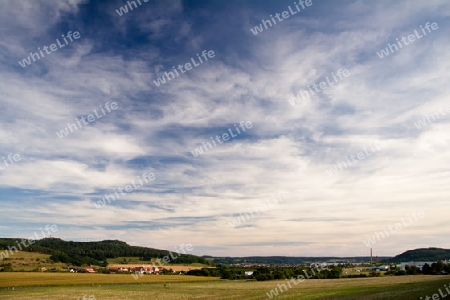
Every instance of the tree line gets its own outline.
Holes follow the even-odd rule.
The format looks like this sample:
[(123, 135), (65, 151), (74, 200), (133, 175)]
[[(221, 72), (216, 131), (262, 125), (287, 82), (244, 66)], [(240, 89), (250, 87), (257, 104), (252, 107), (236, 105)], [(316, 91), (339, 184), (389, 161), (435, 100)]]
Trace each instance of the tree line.
[[(34, 244), (22, 250), (30, 252), (37, 252), (51, 255), (50, 259), (55, 262), (69, 263), (76, 266), (89, 265), (107, 266), (107, 258), (130, 257), (139, 257), (143, 260), (149, 260), (152, 258), (162, 258), (169, 255), (169, 251), (137, 246), (131, 246), (124, 242), (116, 240), (107, 240), (96, 242), (81, 242), (65, 241), (55, 238), (44, 238), (46, 239), (37, 240)], [(174, 259), (171, 263), (206, 263), (205, 258), (187, 254), (181, 254), (181, 256)], [(6, 249), (17, 245), (16, 241), (21, 239), (4, 238), (0, 238), (0, 249)]]
[[(287, 279), (294, 277), (296, 278), (301, 275), (308, 279), (327, 279), (340, 278), (342, 271), (342, 267), (336, 266), (330, 266), (325, 268), (297, 267), (263, 267), (251, 268), (235, 267), (227, 265), (218, 265), (216, 269), (209, 268), (205, 268), (197, 270), (191, 270), (186, 273), (186, 275), (201, 276), (210, 276), (219, 277), (223, 279), (235, 280), (252, 279), (259, 281)], [(244, 273), (249, 271), (253, 271), (252, 275), (247, 275)]]

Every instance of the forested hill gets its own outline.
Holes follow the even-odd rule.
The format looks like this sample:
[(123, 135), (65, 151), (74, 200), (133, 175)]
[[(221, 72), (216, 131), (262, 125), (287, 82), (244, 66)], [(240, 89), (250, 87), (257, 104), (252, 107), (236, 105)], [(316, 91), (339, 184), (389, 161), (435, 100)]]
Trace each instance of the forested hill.
[(421, 261), (433, 261), (450, 259), (450, 250), (446, 249), (438, 248), (418, 248), (420, 249), (409, 250), (403, 253), (392, 258), (391, 261), (398, 262)]
[[(51, 255), (51, 259), (56, 262), (70, 263), (76, 265), (106, 265), (106, 258), (129, 257), (140, 257), (147, 262), (152, 258), (161, 258), (168, 255), (170, 251), (136, 246), (131, 246), (124, 242), (116, 240), (107, 240), (95, 242), (80, 242), (66, 241), (56, 238), (46, 238), (37, 241), (32, 245), (25, 247), (21, 246), (24, 251), (37, 252)], [(170, 262), (177, 263), (194, 263), (196, 262), (203, 263), (207, 262), (204, 258), (192, 255), (187, 255), (183, 254)], [(17, 241), (21, 241), (21, 239), (9, 238), (0, 238), (0, 249), (6, 249), (13, 246), (18, 247)], [(172, 252), (174, 257), (179, 256), (173, 250)]]
[[(326, 262), (359, 263), (366, 262), (370, 261), (370, 257), (295, 257), (275, 256), (259, 257), (261, 256), (243, 257), (219, 257), (205, 256), (203, 257), (212, 259), (214, 263), (221, 264), (298, 264), (320, 262)], [(387, 260), (392, 257), (379, 257), (380, 260)]]

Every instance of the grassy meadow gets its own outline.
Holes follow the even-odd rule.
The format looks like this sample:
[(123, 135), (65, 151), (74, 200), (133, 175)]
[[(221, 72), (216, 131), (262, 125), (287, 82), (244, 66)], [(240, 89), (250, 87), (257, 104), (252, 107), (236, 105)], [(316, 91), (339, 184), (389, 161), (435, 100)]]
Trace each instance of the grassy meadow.
[[(139, 257), (120, 257), (116, 258), (108, 258), (107, 260), (108, 264), (141, 264), (150, 265), (154, 263), (157, 267), (158, 265), (156, 262), (156, 258), (152, 258), (152, 260), (145, 261), (139, 260)], [(209, 265), (200, 263), (184, 264), (168, 263), (167, 266), (185, 266), (206, 267), (212, 267)]]
[(64, 286), (87, 285), (102, 285), (106, 284), (110, 285), (119, 284), (139, 284), (160, 283), (183, 282), (193, 282), (214, 281), (220, 279), (213, 277), (203, 277), (179, 275), (149, 275), (139, 276), (137, 280), (130, 274), (101, 274), (79, 273), (51, 273), (47, 272), (43, 273), (27, 272), (0, 272), (0, 288), (11, 288), (39, 286)]
[(13, 269), (19, 271), (33, 271), (44, 267), (48, 269), (55, 269), (61, 271), (63, 271), (66, 264), (62, 263), (55, 263), (50, 260), (50, 255), (33, 252), (20, 251), (16, 252), (13, 251), (13, 254), (1, 261), (0, 264), (6, 264), (10, 263)]
[[(16, 273), (0, 273), (0, 299), (76, 299), (85, 295), (92, 295), (99, 299), (158, 299), (163, 300), (186, 299), (269, 299), (266, 293), (275, 288), (280, 284), (287, 282), (283, 280), (259, 282), (251, 281), (229, 281), (212, 278), (185, 276), (163, 276), (149, 275), (135, 280), (129, 275), (76, 274)], [(381, 277), (347, 279), (305, 280), (296, 286), (292, 284), (292, 288), (279, 294), (275, 299), (363, 299), (367, 300), (382, 299), (410, 300), (437, 293), (439, 288), (450, 283), (450, 276), (432, 276), (419, 275), (415, 276)]]

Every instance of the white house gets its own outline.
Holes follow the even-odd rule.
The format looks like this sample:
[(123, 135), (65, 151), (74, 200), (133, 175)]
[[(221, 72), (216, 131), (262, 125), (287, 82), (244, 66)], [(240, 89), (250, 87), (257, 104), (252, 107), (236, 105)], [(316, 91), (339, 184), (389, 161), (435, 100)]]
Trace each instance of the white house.
[(368, 270), (372, 271), (387, 271), (391, 268), (390, 267), (389, 265), (381, 265), (383, 266), (378, 266), (372, 267)]

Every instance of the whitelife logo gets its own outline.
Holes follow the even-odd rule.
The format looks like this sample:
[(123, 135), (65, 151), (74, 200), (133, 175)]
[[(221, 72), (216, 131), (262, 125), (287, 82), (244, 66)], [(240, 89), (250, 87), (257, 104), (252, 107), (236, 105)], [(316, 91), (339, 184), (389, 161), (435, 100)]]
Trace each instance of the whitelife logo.
[[(436, 121), (436, 117), (437, 119), (441, 119), (440, 118), (438, 113), (435, 108), (434, 113), (434, 117), (431, 113), (431, 116), (427, 114), (424, 116), (426, 117), (421, 120), (420, 120), (416, 123), (414, 123), (417, 129), (421, 129), (421, 128), (426, 126), (428, 120), (428, 124), (431, 124), (433, 122), (430, 120), (430, 116), (433, 120), (434, 121)], [(447, 113), (450, 113), (450, 105), (449, 105), (445, 108), (447, 112), (446, 114), (441, 106), (439, 109), (443, 117), (447, 115)]]
[[(336, 83), (338, 83), (338, 78), (337, 80), (336, 76), (337, 75), (341, 81), (342, 80), (344, 75), (344, 79), (350, 75), (350, 72), (346, 69), (343, 70), (339, 69), (336, 73), (336, 75), (332, 72), (333, 79), (334, 77), (334, 82), (330, 81), (328, 77), (329, 76), (325, 77), (326, 81), (322, 81), (318, 84), (315, 83), (311, 85), (317, 93), (318, 93), (327, 88), (330, 87)], [(309, 100), (310, 96), (314, 96), (314, 92), (310, 84), (308, 87), (310, 94), (306, 91), (302, 90), (298, 92), (298, 95), (294, 98), (290, 100), (288, 100), (291, 105), (293, 106), (297, 103), (301, 103), (300, 95), (302, 96), (303, 100)], [(320, 90), (317, 88), (320, 87)]]
[[(175, 71), (176, 77), (171, 71), (167, 72), (162, 76), (153, 81), (158, 88), (161, 84), (166, 84), (166, 79), (167, 77), (167, 82), (180, 76), (174, 65), (173, 68), (172, 66), (174, 73)], [(199, 66), (204, 63), (202, 59), (201, 57), (204, 58), (205, 62), (208, 61), (208, 57), (212, 59), (216, 56), (213, 50), (206, 52), (206, 50), (203, 50), (203, 51), (200, 58), (200, 56), (197, 52), (197, 56), (198, 60), (200, 63), (198, 65), (194, 59), (195, 58), (191, 58), (192, 63), (195, 67)], [(183, 65), (179, 64), (177, 68), (181, 73), (185, 73), (193, 68), (192, 67), (192, 66), (189, 62), (184, 64), (184, 68), (187, 70), (183, 70)]]
[[(118, 106), (116, 102), (109, 103), (111, 102), (104, 103), (104, 107), (100, 106), (103, 114), (101, 115), (98, 114), (96, 109), (94, 109), (95, 117), (93, 114), (89, 114), (87, 117), (83, 116), (81, 118), (82, 120), (84, 125), (88, 125), (98, 119), (99, 119), (107, 114), (103, 108), (107, 109), (108, 114), (111, 110), (115, 110), (119, 107)], [(68, 135), (70, 129), (70, 132), (74, 132), (83, 127), (83, 126), (78, 118), (74, 119), (77, 121), (78, 126), (74, 123), (68, 123), (66, 127), (58, 132), (56, 132), (56, 135), (61, 139)], [(86, 118), (87, 120), (89, 122), (86, 122)]]
[[(116, 189), (113, 189), (114, 193), (115, 194), (105, 194), (105, 196), (100, 200), (95, 203), (94, 204), (96, 208), (100, 208), (106, 205), (107, 200), (108, 204), (112, 202), (110, 201), (115, 201), (120, 198), (120, 196), (116, 190)], [(132, 192), (138, 188), (144, 185), (143, 181), (141, 180), (140, 176), (137, 176), (138, 181), (139, 179), (140, 185), (136, 185), (133, 179), (131, 182), (133, 185), (132, 187), (130, 184), (125, 186), (124, 188), (120, 187), (117, 190), (121, 193), (121, 196), (125, 196), (127, 193), (131, 193)], [(154, 180), (155, 178), (155, 174), (153, 173), (145, 173), (142, 175), (142, 179), (147, 183)], [(125, 192), (122, 191), (125, 189)]]
[(446, 290), (448, 294), (443, 294), (441, 288), (439, 288), (439, 294), (436, 293), (431, 296), (431, 297), (427, 295), (424, 297), (426, 298), (420, 297), (420, 300), (439, 300), (448, 296), (450, 293), (449, 286), (448, 288), (447, 284), (444, 284), (445, 290)]
[[(372, 145), (370, 145), (370, 149), (371, 148), (373, 152), (368, 152), (366, 147), (364, 147), (364, 149), (365, 155), (363, 152), (359, 152), (356, 154), (351, 154), (350, 156), (352, 159), (353, 163), (357, 163), (359, 161), (365, 158), (370, 156), (376, 152)], [(343, 169), (342, 165), (346, 168), (352, 165), (347, 155), (346, 158), (348, 165), (344, 162), (340, 162), (338, 161), (333, 167), (326, 170), (327, 174), (331, 176), (338, 172), (338, 167), (340, 170), (344, 170)], [(385, 141), (381, 141), (376, 143), (376, 148), (380, 151), (382, 147), (385, 147), (384, 142), (385, 144)], [(357, 156), (358, 160), (354, 160)]]
[[(22, 239), (21, 242), (17, 241), (16, 242), (17, 248), (16, 246), (12, 246), (12, 247), (8, 246), (8, 249), (2, 252), (0, 252), (0, 261), (13, 255), (14, 253), (11, 251), (14, 250), (16, 254), (19, 250), (22, 251), (22, 244), (24, 248), (30, 247), (29, 246), (34, 244), (36, 240), (39, 240), (40, 238), (36, 232), (34, 232), (34, 237), (31, 237), (27, 239)], [(46, 238), (48, 233), (50, 237), (52, 232), (54, 232), (58, 231), (57, 225), (46, 225), (45, 228), (47, 234), (45, 234), (42, 228), (38, 228), (40, 229), (42, 234), (42, 238)], [(36, 239), (33, 238), (35, 237)], [(8, 253), (9, 250), (9, 255)]]
[[(39, 53), (35, 53), (30, 52), (29, 56), (21, 61), (17, 62), (24, 68), (28, 65), (31, 65), (31, 59), (33, 59), (33, 62), (36, 62), (35, 56), (39, 60), (44, 57), (44, 54), (40, 48), (41, 47), (38, 47), (38, 51)], [(58, 38), (56, 40), (59, 47), (58, 49), (56, 44), (52, 44), (48, 47), (44, 45), (43, 50), (47, 53), (45, 54), (50, 54), (65, 46), (69, 44), (69, 43), (64, 35), (62, 35), (65, 44), (61, 44)], [(67, 38), (73, 43), (73, 39), (78, 39), (81, 37), (79, 31), (75, 31), (72, 35), (72, 33), (70, 30), (67, 34)], [(47, 51), (50, 47), (51, 52)], [(39, 54), (40, 52), (41, 57)]]
[[(399, 50), (399, 49), (395, 43), (391, 45), (392, 44), (388, 43), (386, 48), (381, 50), (380, 52), (376, 52), (376, 53), (380, 59), (385, 58), (383, 57), (388, 56), (392, 53)], [(427, 34), (423, 27), (421, 25), (420, 27), (422, 30), (423, 36), (418, 33), (417, 30), (414, 30), (415, 35), (413, 34), (408, 35), (408, 41), (411, 43), (407, 43), (406, 38), (402, 36), (401, 40), (405, 46), (408, 45), (416, 40), (416, 36), (418, 40), (419, 39), (427, 35)], [(428, 33), (431, 33), (430, 26), (432, 30), (436, 30), (439, 28), (437, 23), (433, 22), (434, 23), (427, 22), (425, 25), (426, 30), (427, 29)], [(398, 46), (402, 49), (402, 45), (400, 42), (398, 38), (396, 38)], [(391, 51), (389, 54), (389, 50)]]
[[(420, 212), (413, 212), (410, 217), (410, 215), (408, 215), (409, 223), (405, 223), (405, 221), (403, 218), (401, 219), (402, 223), (396, 223), (393, 225), (389, 225), (388, 227), (390, 231), (391, 235), (392, 234), (402, 229), (402, 226), (407, 227), (413, 223), (411, 216), (413, 217), (414, 221), (416, 221), (420, 218), (424, 218), (425, 215), (423, 211), (418, 211)], [(367, 241), (363, 241), (365, 245), (369, 248), (376, 243), (376, 238), (379, 241), (389, 236), (389, 232), (387, 230), (385, 226), (384, 229), (384, 233), (382, 232), (374, 232), (374, 235), (366, 240)]]
[[(126, 4), (125, 6), (118, 8), (120, 9), (114, 10), (120, 15), (118, 16), (122, 16), (127, 13), (128, 13), (128, 9)], [(136, 8), (138, 7), (135, 1), (127, 1), (128, 6), (132, 12), (133, 8), (131, 5), (132, 3), (134, 6), (134, 8)], [(141, 0), (138, 0), (137, 1), (141, 7), (142, 5)], [(145, 3), (149, 1), (150, 0), (142, 0)]]
[[(293, 11), (290, 5), (289, 7), (288, 5), (289, 11), (283, 11), (281, 14), (282, 18), (280, 18), (280, 14), (276, 12), (275, 16), (279, 22), (280, 22), (300, 12), (301, 10), (299, 6), (300, 5), (301, 6), (303, 10), (312, 5), (312, 0), (305, 0), (307, 1), (300, 0), (297, 6), (297, 2), (294, 2), (296, 9), (297, 7), (297, 12)], [(259, 33), (262, 33), (264, 29), (263, 26), (264, 24), (265, 29), (268, 29), (267, 24), (271, 27), (274, 25), (277, 24), (275, 18), (270, 15), (272, 22), (270, 20), (266, 20), (262, 19), (261, 24), (250, 29), (253, 34), (256, 35)], [(272, 24), (273, 21), (273, 25)]]
[(318, 274), (323, 270), (327, 270), (327, 268), (323, 268), (322, 266), (317, 267), (316, 265), (313, 270), (313, 268), (311, 268), (311, 270), (312, 276), (308, 276), (310, 275), (304, 270), (303, 271), (305, 275), (298, 275), (297, 278), (293, 277), (290, 278), (292, 279), (285, 279), (289, 287), (289, 288), (284, 284), (278, 284), (276, 288), (266, 293), (267, 297), (271, 299), (279, 295), (278, 288), (280, 292), (280, 294), (292, 288), (291, 283), (295, 285), (297, 285), (305, 280), (305, 276), (309, 279), (317, 274), (314, 271), (315, 268)]
[[(203, 154), (203, 149), (204, 149), (206, 153), (208, 150), (206, 146), (209, 146), (209, 150), (213, 148), (211, 144), (208, 142), (202, 142), (202, 146), (198, 148), (197, 147), (194, 151), (190, 151), (194, 157), (198, 157), (201, 154)], [(223, 142), (227, 141), (231, 138), (228, 134), (228, 133), (223, 133), (222, 136), (217, 135), (216, 134), (215, 140), (212, 136), (210, 138), (214, 145), (214, 147), (218, 147), (217, 146), (215, 142), (216, 140), (219, 144), (223, 144)], [(245, 128), (246, 128), (249, 129), (253, 127), (252, 122), (249, 121), (245, 122), (245, 127), (244, 126), (244, 121), (241, 121), (239, 126), (245, 133)], [(229, 134), (230, 133), (232, 139), (233, 138), (237, 136), (241, 133), (239, 129), (236, 124), (234, 124), (237, 134), (234, 135), (230, 127), (228, 130)], [(220, 140), (221, 136), (223, 140), (223, 141)]]
[[(164, 266), (164, 264), (168, 264), (171, 260), (175, 260), (183, 255), (179, 253), (179, 249), (175, 246), (175, 251), (178, 255), (178, 257), (174, 257), (173, 253), (169, 250), (170, 259), (169, 257), (169, 256), (164, 256), (162, 259), (164, 263), (161, 263), (161, 258), (157, 258), (155, 261), (159, 264), (159, 268), (160, 267)], [(186, 251), (193, 251), (193, 247), (192, 244), (181, 244), (180, 247), (182, 253), (186, 255)], [(144, 276), (144, 274), (140, 273), (135, 273), (137, 274), (132, 274), (132, 277), (136, 280), (140, 277)], [(158, 268), (157, 267), (154, 263), (152, 264), (154, 268)], [(184, 248), (186, 245), (186, 249)]]
[(2, 163), (0, 163), (0, 170), (4, 170), (5, 169), (16, 162), (20, 161), (21, 159), (20, 154), (9, 154), (8, 157), (8, 161), (10, 162), (8, 165), (7, 159), (6, 161), (5, 157), (2, 157), (4, 163), (4, 167), (2, 167)]

